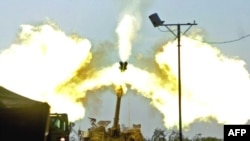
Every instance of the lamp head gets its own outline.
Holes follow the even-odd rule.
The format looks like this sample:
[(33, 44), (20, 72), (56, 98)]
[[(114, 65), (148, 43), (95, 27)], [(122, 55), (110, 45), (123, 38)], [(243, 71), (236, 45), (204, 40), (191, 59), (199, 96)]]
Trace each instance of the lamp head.
[(149, 17), (149, 18), (155, 28), (156, 27), (160, 26), (165, 22), (161, 20), (157, 13), (153, 13), (155, 14), (151, 14)]

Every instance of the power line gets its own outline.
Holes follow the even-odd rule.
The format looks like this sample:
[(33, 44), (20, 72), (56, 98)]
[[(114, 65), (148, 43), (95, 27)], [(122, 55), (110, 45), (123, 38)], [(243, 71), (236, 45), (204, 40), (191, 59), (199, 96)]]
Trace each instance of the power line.
[[(230, 43), (234, 42), (239, 41), (245, 38), (250, 37), (250, 34), (248, 34), (243, 36), (242, 36), (236, 39), (226, 41), (216, 42), (205, 41), (201, 41), (196, 39), (193, 40), (195, 40), (206, 43), (211, 44), (223, 44)], [(192, 39), (193, 39), (193, 38), (192, 37)]]
[[(236, 39), (225, 41), (203, 41), (192, 38), (193, 39), (204, 43), (213, 44), (223, 44), (235, 42), (239, 41), (246, 38), (250, 37), (250, 34), (245, 34), (247, 35), (244, 35)], [(158, 30), (162, 32), (170, 32), (170, 30), (169, 29), (165, 30), (160, 29), (160, 27), (158, 27)], [(175, 31), (178, 29), (175, 29), (171, 31)]]

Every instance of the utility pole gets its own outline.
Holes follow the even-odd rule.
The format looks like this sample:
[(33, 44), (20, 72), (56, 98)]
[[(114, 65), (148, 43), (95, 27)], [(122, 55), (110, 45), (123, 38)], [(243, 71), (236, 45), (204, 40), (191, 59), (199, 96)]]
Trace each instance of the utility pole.
[[(182, 103), (181, 105), (182, 101), (181, 96), (182, 95), (181, 82), (181, 54), (180, 50), (181, 46), (181, 26), (189, 26), (183, 34), (184, 34), (192, 27), (190, 26), (197, 25), (195, 22), (195, 20), (193, 23), (175, 24), (164, 24), (164, 21), (161, 20), (157, 14), (158, 13), (155, 13), (149, 16), (149, 17), (151, 21), (155, 28), (156, 27), (160, 26), (164, 26), (177, 38), (178, 56), (178, 101), (179, 119), (179, 140), (182, 141), (183, 138), (182, 133)], [(170, 26), (177, 26), (177, 34), (168, 27)]]

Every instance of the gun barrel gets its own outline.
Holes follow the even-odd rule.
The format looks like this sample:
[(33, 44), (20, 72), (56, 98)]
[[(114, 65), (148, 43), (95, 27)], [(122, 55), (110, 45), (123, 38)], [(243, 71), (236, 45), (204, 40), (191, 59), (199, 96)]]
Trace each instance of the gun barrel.
[(115, 111), (114, 120), (113, 127), (111, 129), (111, 135), (114, 137), (118, 137), (120, 135), (120, 131), (119, 118), (120, 111), (121, 99), (123, 94), (123, 90), (121, 86), (120, 85), (119, 90), (118, 88), (116, 92), (117, 94), (117, 98)]
[(121, 96), (117, 95), (116, 107), (115, 112), (114, 122), (113, 127), (115, 128), (119, 128), (119, 120), (120, 108), (121, 100)]

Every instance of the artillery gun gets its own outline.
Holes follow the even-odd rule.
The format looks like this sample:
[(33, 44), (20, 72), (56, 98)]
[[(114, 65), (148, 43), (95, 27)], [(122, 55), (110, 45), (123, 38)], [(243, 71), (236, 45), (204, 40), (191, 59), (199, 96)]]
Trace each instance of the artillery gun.
[(144, 139), (140, 130), (141, 126), (140, 124), (133, 124), (133, 127), (131, 128), (123, 128), (121, 129), (119, 122), (119, 118), (121, 99), (123, 94), (123, 90), (121, 86), (116, 92), (117, 93), (117, 97), (116, 104), (113, 126), (109, 128), (106, 127), (110, 124), (110, 121), (99, 121), (96, 125), (96, 119), (94, 118), (89, 118), (91, 123), (92, 127), (87, 130), (89, 131), (84, 131), (82, 132), (80, 137), (81, 139), (81, 141), (143, 141)]

